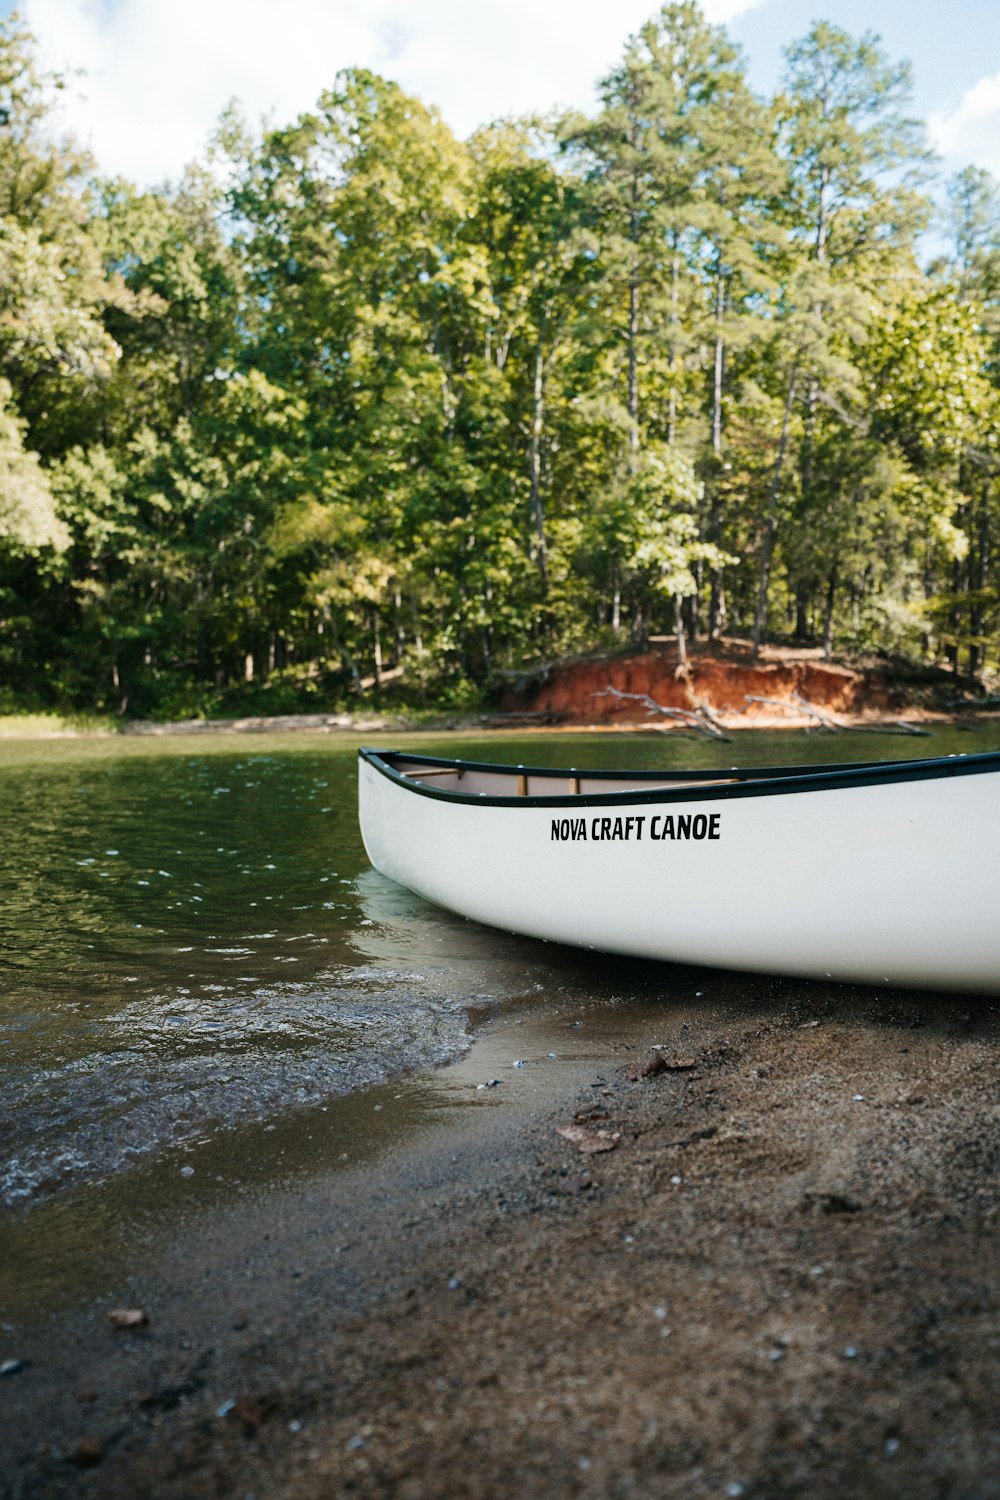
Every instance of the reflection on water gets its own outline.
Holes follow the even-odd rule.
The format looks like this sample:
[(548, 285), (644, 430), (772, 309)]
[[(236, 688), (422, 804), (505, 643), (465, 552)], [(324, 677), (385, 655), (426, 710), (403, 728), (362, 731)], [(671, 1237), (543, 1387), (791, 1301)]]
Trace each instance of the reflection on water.
[[(58, 1187), (107, 1175), (170, 1144), (204, 1138), (234, 1124), (278, 1117), (411, 1069), (425, 1068), (461, 1054), (479, 1015), (588, 986), (588, 958), (469, 924), (393, 886), (368, 867), (356, 825), (356, 746), (339, 740), (220, 737), (211, 741), (110, 741), (4, 746), (0, 789), (0, 1202), (25, 1206)], [(734, 745), (659, 736), (563, 735), (423, 743), (430, 751), (535, 764), (648, 768), (878, 759), (975, 751), (1000, 745), (1000, 730), (967, 735), (951, 729), (928, 739), (867, 735), (742, 734)], [(616, 961), (593, 985), (628, 987), (628, 964)]]

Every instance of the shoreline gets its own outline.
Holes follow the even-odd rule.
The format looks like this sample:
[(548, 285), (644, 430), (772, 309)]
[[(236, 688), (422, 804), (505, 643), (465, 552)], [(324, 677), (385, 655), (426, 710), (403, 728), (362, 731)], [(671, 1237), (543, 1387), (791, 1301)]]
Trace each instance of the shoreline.
[[(6, 1497), (186, 1497), (447, 1496), (605, 1496), (990, 1494), (1000, 1483), (1000, 1441), (992, 1418), (1000, 1392), (1000, 1264), (995, 1126), (1000, 1018), (992, 1001), (757, 978), (706, 970), (665, 973), (663, 998), (559, 1008), (498, 1020), (457, 1064), (362, 1095), (380, 1125), (374, 1156), (342, 1162), (330, 1135), (306, 1175), (284, 1170), (281, 1139), (257, 1135), (248, 1150), (271, 1150), (273, 1181), (209, 1192), (201, 1205), (139, 1228), (125, 1274), (97, 1247), (82, 1301), (23, 1328), (25, 1369), (2, 1382)], [(557, 1124), (619, 1136), (612, 1149), (584, 1156)], [(149, 1326), (115, 1332), (106, 1321), (110, 1305), (143, 1308)], [(680, 1067), (630, 1080), (657, 1045)], [(105, 1236), (119, 1228), (112, 1194), (104, 1209)], [(211, 1181), (212, 1150), (191, 1181)]]
[[(439, 723), (412, 724), (404, 719), (319, 714), (261, 716), (219, 720), (137, 721), (114, 728), (15, 729), (8, 723), (0, 727), (0, 741), (119, 740), (215, 735), (294, 734), (335, 735), (351, 738), (372, 734), (391, 734), (417, 738), (458, 735), (490, 737), (503, 735), (622, 734), (692, 737), (682, 724), (664, 725), (647, 722), (621, 721), (530, 723), (513, 714), (509, 723), (498, 722), (499, 716), (448, 718)], [(841, 730), (916, 736), (938, 727), (987, 728), (1000, 722), (1000, 709), (965, 709), (951, 713), (922, 709), (891, 717), (878, 714), (837, 714), (835, 726), (825, 728), (790, 704), (788, 712), (746, 718), (731, 713), (714, 715), (723, 731), (737, 736), (744, 731), (811, 731), (834, 734)]]

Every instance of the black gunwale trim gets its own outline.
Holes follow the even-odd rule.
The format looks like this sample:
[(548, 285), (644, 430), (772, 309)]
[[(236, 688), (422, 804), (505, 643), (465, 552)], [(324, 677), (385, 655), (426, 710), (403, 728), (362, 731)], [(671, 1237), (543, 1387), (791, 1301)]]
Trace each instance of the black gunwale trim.
[[(668, 771), (590, 770), (586, 768), (537, 767), (473, 761), (362, 747), (358, 757), (407, 791), (437, 800), (471, 806), (534, 807), (601, 807), (731, 800), (754, 796), (844, 789), (1000, 771), (1000, 751), (937, 758), (800, 767), (722, 768), (718, 774), (739, 779), (715, 786), (704, 785), (706, 770)], [(686, 789), (674, 786), (604, 793), (504, 796), (454, 791), (413, 781), (396, 770), (393, 761), (432, 767), (567, 780), (574, 776), (591, 780), (660, 779), (666, 774), (674, 780), (698, 780), (703, 784)]]

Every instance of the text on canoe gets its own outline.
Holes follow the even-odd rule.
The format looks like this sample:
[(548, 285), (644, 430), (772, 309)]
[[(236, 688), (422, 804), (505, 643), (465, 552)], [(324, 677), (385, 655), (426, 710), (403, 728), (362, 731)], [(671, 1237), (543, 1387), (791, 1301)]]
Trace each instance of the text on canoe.
[(551, 820), (550, 841), (572, 842), (577, 841), (610, 842), (618, 841), (717, 840), (721, 838), (721, 814), (696, 813), (615, 816), (569, 817)]

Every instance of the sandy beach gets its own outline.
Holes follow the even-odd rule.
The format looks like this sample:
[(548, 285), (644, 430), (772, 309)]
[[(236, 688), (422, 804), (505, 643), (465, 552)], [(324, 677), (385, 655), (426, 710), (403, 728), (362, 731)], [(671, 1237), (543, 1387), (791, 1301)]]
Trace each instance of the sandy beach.
[[(558, 1008), (492, 1024), (460, 1064), (361, 1095), (315, 1139), (311, 1173), (279, 1135), (257, 1136), (242, 1150), (290, 1153), (288, 1187), (272, 1187), (275, 1161), (261, 1162), (262, 1187), (173, 1212), (178, 1161), (163, 1164), (165, 1213), (116, 1254), (114, 1228), (62, 1273), (62, 1302), (14, 1235), (12, 1267), (25, 1271), (18, 1348), (27, 1365), (1, 1382), (4, 1497), (179, 1497), (458, 1496), (924, 1496), (985, 1497), (1000, 1493), (996, 1100), (1000, 1019), (993, 1002), (711, 974), (699, 997), (693, 970), (690, 1007), (623, 1001), (579, 1012)], [(225, 1178), (226, 1141), (198, 1159), (196, 1182)], [(109, 1311), (140, 1311), (148, 1323), (115, 1329)]]

